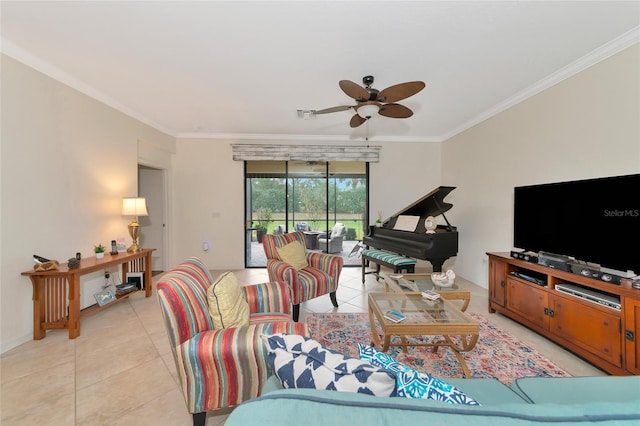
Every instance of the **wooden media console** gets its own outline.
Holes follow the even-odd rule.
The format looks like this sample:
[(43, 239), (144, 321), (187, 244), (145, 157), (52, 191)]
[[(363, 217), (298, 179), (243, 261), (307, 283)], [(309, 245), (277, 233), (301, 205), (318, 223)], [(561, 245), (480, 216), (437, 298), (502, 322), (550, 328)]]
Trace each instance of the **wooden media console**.
[[(608, 283), (592, 278), (513, 258), (507, 253), (487, 253), (489, 257), (489, 313), (498, 312), (526, 326), (569, 350), (610, 374), (621, 375), (640, 374), (640, 345), (638, 335), (640, 328), (640, 290), (633, 288), (629, 280), (625, 280), (619, 285)], [(562, 292), (555, 287), (564, 285), (576, 286), (621, 302), (619, 309)], [(522, 277), (533, 277), (532, 281)]]

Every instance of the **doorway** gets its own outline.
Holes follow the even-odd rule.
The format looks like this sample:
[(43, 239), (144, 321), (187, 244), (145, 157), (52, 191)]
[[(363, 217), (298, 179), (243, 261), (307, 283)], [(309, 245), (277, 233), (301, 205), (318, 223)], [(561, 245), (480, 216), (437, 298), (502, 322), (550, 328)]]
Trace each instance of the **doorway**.
[(141, 228), (140, 242), (142, 247), (151, 248), (156, 248), (152, 255), (152, 267), (154, 273), (165, 271), (167, 263), (166, 238), (166, 170), (160, 169), (138, 164), (138, 193), (140, 197), (146, 198), (148, 216), (138, 218)]
[[(265, 267), (267, 262), (261, 243), (263, 235), (297, 231), (304, 231), (307, 235), (307, 249), (328, 252), (343, 257), (345, 266), (359, 266), (360, 258), (350, 255), (353, 248), (364, 236), (367, 226), (368, 190), (368, 162), (282, 161), (246, 161), (245, 166), (245, 266), (249, 268), (254, 267)], [(336, 224), (344, 224), (344, 234), (334, 240), (332, 244), (319, 244), (320, 239), (330, 235)]]

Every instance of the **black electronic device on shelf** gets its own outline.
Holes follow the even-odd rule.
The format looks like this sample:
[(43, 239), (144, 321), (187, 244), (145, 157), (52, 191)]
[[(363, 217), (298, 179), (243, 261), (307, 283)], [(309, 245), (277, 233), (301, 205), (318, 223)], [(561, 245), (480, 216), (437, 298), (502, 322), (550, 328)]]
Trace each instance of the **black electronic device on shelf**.
[(533, 263), (538, 263), (539, 258), (537, 254), (525, 251), (521, 251), (513, 250), (511, 252), (511, 257)]
[(540, 286), (546, 286), (546, 280), (541, 276), (532, 276), (533, 272), (525, 274), (526, 273), (515, 271), (510, 273), (510, 274), (514, 276), (525, 280), (533, 283)]

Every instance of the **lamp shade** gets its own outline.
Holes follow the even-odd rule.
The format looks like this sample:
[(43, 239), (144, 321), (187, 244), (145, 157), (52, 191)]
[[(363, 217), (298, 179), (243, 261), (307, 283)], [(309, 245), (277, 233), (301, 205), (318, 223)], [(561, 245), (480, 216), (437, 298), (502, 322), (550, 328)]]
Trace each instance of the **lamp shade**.
[(372, 117), (376, 114), (377, 114), (379, 110), (379, 106), (377, 104), (373, 103), (366, 103), (357, 108), (357, 114), (361, 117), (367, 119)]
[(123, 198), (122, 211), (122, 216), (147, 216), (148, 214), (146, 206), (146, 198)]

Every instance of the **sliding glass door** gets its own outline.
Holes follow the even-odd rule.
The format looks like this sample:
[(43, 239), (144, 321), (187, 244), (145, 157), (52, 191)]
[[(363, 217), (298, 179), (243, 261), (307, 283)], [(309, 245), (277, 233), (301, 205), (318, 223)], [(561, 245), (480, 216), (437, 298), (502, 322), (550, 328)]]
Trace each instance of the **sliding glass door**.
[[(246, 161), (245, 165), (246, 189), (245, 206), (246, 229), (245, 248), (245, 267), (266, 267), (266, 260), (261, 243), (264, 233), (276, 233), (302, 231), (306, 233), (307, 249), (323, 251), (342, 256), (345, 260), (345, 265), (359, 265), (360, 259), (349, 255), (355, 244), (363, 238), (366, 227), (368, 164), (363, 162), (275, 161)], [(342, 224), (344, 231), (330, 239), (333, 229), (342, 229)]]

